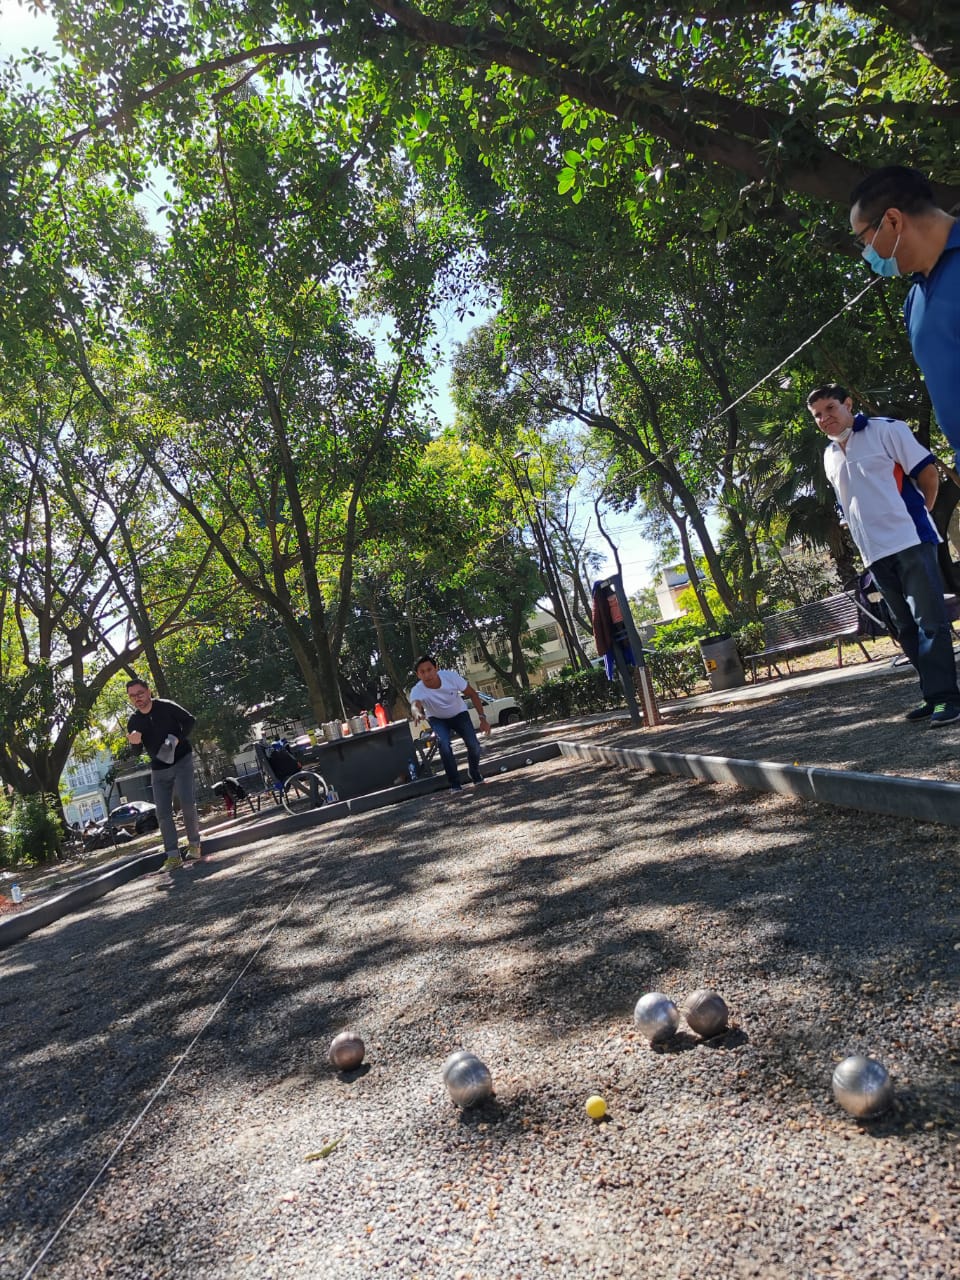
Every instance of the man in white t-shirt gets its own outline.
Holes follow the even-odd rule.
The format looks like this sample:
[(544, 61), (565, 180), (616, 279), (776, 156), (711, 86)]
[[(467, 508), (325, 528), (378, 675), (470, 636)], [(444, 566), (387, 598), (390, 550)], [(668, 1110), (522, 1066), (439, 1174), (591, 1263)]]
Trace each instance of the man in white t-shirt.
[(839, 385), (826, 385), (811, 392), (806, 403), (818, 427), (831, 441), (824, 452), (824, 468), (864, 563), (871, 572), (897, 625), (899, 643), (919, 674), (923, 702), (905, 716), (910, 721), (929, 720), (934, 727), (960, 719), (960, 696), (950, 628), (936, 551), (940, 537), (930, 515), (940, 482), (934, 456), (918, 442), (904, 421), (853, 413), (851, 396)]
[(456, 732), (466, 744), (470, 780), (476, 784), (484, 782), (480, 769), (480, 746), (470, 715), (464, 704), (464, 697), (469, 697), (477, 710), (481, 729), (489, 736), (490, 730), (479, 695), (456, 671), (439, 670), (432, 656), (425, 655), (416, 660), (415, 669), (418, 681), (409, 694), (410, 704), (416, 714), (427, 719), (436, 737), (439, 750), (451, 791), (460, 792), (462, 788), (451, 742), (451, 734)]

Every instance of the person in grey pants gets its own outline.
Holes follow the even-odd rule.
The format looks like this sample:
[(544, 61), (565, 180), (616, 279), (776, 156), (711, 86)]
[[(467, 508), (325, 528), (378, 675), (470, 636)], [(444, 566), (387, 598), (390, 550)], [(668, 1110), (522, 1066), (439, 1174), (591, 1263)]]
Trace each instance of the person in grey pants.
[[(188, 859), (201, 860), (200, 826), (195, 797), (193, 750), (188, 736), (195, 723), (195, 717), (172, 700), (155, 698), (146, 682), (138, 677), (127, 682), (127, 693), (134, 710), (127, 723), (128, 742), (150, 756), (152, 789), (166, 857), (163, 866), (166, 871), (175, 869)], [(186, 853), (181, 859), (173, 807), (174, 791), (179, 799), (188, 842)]]

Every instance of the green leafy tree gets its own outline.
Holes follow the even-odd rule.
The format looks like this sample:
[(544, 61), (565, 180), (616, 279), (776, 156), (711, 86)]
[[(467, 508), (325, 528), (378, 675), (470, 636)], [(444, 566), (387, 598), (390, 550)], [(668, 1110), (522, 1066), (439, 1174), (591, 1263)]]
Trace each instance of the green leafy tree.
[(390, 116), (403, 143), (426, 161), (457, 159), (467, 125), (481, 145), (481, 158), (500, 176), (519, 147), (538, 147), (538, 121), (556, 118), (557, 143), (545, 159), (555, 167), (559, 192), (577, 198), (623, 171), (634, 179), (637, 215), (644, 216), (683, 181), (685, 167), (733, 171), (752, 188), (721, 214), (731, 224), (765, 201), (765, 187), (841, 202), (867, 164), (885, 154), (913, 154), (930, 167), (953, 166), (957, 137), (956, 86), (960, 21), (952, 6), (897, 0), (862, 0), (824, 12), (812, 4), (781, 5), (755, 0), (709, 7), (676, 0), (672, 4), (588, 5), (566, 0), (470, 9), (453, 0), (426, 7), (399, 0), (375, 0), (369, 7), (322, 5), (309, 11), (288, 4), (157, 14), (147, 0), (93, 12), (79, 0), (56, 0), (61, 37), (83, 70), (84, 80), (71, 90), (85, 124), (78, 134), (144, 119), (181, 132), (203, 98), (216, 100), (224, 75), (299, 76), (318, 99), (346, 90), (351, 102)]
[[(349, 614), (357, 554), (377, 525), (382, 492), (395, 484), (424, 435), (415, 409), (436, 276), (447, 250), (441, 226), (405, 198), (403, 174), (385, 162), (379, 190), (351, 178), (350, 120), (331, 110), (320, 116), (285, 98), (256, 94), (220, 107), (215, 138), (196, 137), (177, 158), (170, 239), (157, 247), (151, 275), (135, 304), (148, 355), (144, 387), (150, 399), (146, 426), (140, 414), (128, 434), (159, 480), (248, 595), (280, 619), (318, 721), (343, 714), (337, 660)], [(392, 318), (385, 359), (351, 320), (349, 294), (375, 313), (380, 330)]]
[[(350, 643), (362, 666), (355, 668), (354, 688), (370, 698), (378, 671), (401, 696), (410, 683), (414, 658), (427, 648), (451, 663), (467, 648), (479, 648), (506, 684), (517, 688), (529, 682), (529, 669), (522, 638), (544, 584), (517, 531), (518, 496), (493, 455), (479, 443), (463, 441), (450, 429), (424, 445), (413, 468), (383, 511), (380, 540), (366, 548), (357, 599), (358, 615)], [(373, 669), (364, 655), (377, 654)]]
[(41, 366), (33, 368), (17, 392), (8, 392), (0, 412), (0, 435), (6, 460), (0, 487), (0, 539), (14, 553), (0, 563), (0, 620), (4, 640), (0, 665), (0, 779), (20, 795), (57, 794), (59, 777), (76, 740), (89, 727), (96, 702), (113, 677), (154, 652), (157, 640), (190, 624), (193, 610), (203, 607), (204, 551), (184, 537), (175, 516), (146, 481), (143, 467), (94, 446), (100, 406), (81, 378), (49, 372)]

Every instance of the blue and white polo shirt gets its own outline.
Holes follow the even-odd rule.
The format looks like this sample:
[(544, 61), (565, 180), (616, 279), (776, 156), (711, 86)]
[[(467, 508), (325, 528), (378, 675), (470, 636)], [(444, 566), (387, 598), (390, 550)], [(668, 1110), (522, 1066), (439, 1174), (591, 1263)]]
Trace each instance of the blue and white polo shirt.
[(941, 539), (913, 478), (936, 459), (921, 445), (904, 422), (889, 418), (871, 418), (859, 413), (854, 419), (853, 432), (846, 440), (846, 449), (833, 441), (827, 446), (824, 456), (825, 473), (835, 491), (852, 536), (866, 566), (921, 542), (939, 543)]

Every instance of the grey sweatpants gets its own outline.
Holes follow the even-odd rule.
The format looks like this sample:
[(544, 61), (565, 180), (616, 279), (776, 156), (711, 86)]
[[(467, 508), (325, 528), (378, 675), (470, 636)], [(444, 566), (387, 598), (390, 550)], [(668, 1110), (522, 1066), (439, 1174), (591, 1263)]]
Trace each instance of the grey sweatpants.
[(180, 802), (188, 843), (200, 844), (200, 829), (195, 797), (194, 758), (191, 752), (168, 768), (151, 768), (151, 781), (165, 853), (169, 856), (176, 854), (178, 847), (178, 838), (173, 810), (174, 789)]

